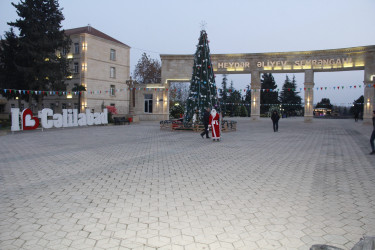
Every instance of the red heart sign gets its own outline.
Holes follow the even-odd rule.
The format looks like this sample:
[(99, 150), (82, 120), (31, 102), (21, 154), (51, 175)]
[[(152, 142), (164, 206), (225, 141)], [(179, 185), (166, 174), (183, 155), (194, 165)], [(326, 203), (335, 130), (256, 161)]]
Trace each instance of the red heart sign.
[(23, 130), (33, 130), (37, 128), (38, 128), (39, 124), (39, 120), (37, 117), (33, 117), (32, 111), (29, 109), (25, 109), (22, 113), (22, 120)]

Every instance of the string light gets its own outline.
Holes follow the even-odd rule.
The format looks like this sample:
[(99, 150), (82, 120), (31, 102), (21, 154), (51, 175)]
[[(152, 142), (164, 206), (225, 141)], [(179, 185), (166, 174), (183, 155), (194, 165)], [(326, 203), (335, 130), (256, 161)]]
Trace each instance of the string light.
[[(75, 94), (75, 95), (84, 93), (93, 94), (109, 93), (111, 90), (96, 90), (88, 89), (85, 91), (72, 91), (50, 90), (29, 90), (7, 89), (0, 89), (0, 93), (12, 93), (20, 95), (23, 94), (34, 94), (39, 95), (37, 94), (50, 95), (62, 95)], [(321, 86), (310, 88), (284, 89), (287, 91), (301, 92), (306, 91), (316, 91), (318, 92), (330, 90), (340, 91), (353, 90), (363, 89), (367, 87), (370, 88), (375, 88), (375, 84), (357, 84), (359, 85), (339, 86), (321, 87)], [(130, 90), (147, 91), (171, 91), (175, 92), (180, 90), (174, 89), (165, 88), (143, 87), (136, 87), (134, 88), (125, 88), (115, 89), (116, 92), (121, 92)], [(254, 92), (273, 93), (277, 93), (283, 91), (279, 89), (239, 89), (238, 92)], [(230, 93), (237, 90), (228, 89)], [(221, 89), (216, 90), (221, 93), (224, 91)]]

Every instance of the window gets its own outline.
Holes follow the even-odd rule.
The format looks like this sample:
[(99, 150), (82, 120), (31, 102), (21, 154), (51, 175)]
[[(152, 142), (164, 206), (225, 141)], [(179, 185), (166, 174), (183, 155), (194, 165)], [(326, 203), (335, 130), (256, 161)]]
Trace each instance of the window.
[(4, 113), (5, 111), (5, 105), (1, 104), (3, 105), (0, 105), (0, 113)]
[(79, 43), (74, 43), (74, 52), (75, 54), (79, 54)]
[(50, 110), (51, 108), (54, 112), (55, 111), (55, 107), (54, 103), (50, 103)]
[(15, 108), (15, 104), (11, 104), (11, 108)]
[(111, 96), (115, 96), (115, 85), (110, 85), (110, 94)]
[(61, 55), (65, 56), (67, 53), (67, 49), (64, 47), (61, 52)]
[(115, 61), (116, 59), (116, 50), (112, 49), (110, 49), (110, 60)]
[(116, 78), (116, 71), (115, 67), (110, 67), (110, 78)]
[(74, 73), (79, 73), (79, 66), (78, 62), (75, 62), (74, 65)]
[(110, 106), (115, 107), (115, 104), (113, 103), (111, 103)]
[(144, 112), (147, 113), (152, 113), (153, 99), (153, 95), (151, 94), (145, 94), (144, 97), (145, 101), (144, 102)]
[(25, 109), (23, 108), (25, 108), (23, 103), (21, 103), (20, 109), (23, 110)]
[(67, 106), (66, 103), (62, 103), (62, 109), (66, 109)]
[(78, 109), (78, 103), (74, 103), (74, 109)]

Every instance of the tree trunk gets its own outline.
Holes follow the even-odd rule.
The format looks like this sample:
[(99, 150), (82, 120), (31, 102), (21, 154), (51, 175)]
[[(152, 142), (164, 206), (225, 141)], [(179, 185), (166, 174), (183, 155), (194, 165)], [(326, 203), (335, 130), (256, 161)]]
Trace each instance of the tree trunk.
[(28, 105), (29, 109), (33, 110), (32, 109), (32, 96), (31, 92), (29, 92), (28, 101)]
[(21, 101), (22, 101), (20, 97), (18, 99), (18, 106), (21, 112), (22, 112), (21, 107)]
[(43, 98), (44, 97), (40, 94), (38, 94), (38, 111), (41, 110), (42, 110)]
[(79, 90), (78, 101), (78, 113), (81, 113), (81, 93)]

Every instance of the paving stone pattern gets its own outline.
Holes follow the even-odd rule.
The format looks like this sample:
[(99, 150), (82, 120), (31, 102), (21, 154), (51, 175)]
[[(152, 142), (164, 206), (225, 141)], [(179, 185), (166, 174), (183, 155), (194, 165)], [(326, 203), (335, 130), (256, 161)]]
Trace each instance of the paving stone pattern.
[(238, 131), (223, 134), (221, 143), (201, 138), (199, 133), (160, 131), (158, 122), (146, 122), (124, 126), (106, 126), (32, 131), (0, 136), (0, 249), (224, 249), (307, 249), (314, 244), (327, 244), (349, 249), (364, 235), (375, 235), (375, 156), (368, 155), (370, 150), (369, 139), (372, 128), (350, 120), (315, 120), (310, 124), (305, 124), (301, 118), (281, 119), (278, 133), (273, 133), (270, 119), (252, 122), (244, 118), (238, 118)]

